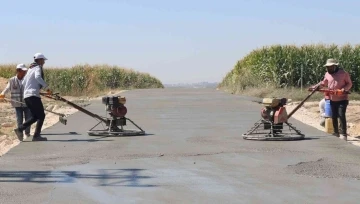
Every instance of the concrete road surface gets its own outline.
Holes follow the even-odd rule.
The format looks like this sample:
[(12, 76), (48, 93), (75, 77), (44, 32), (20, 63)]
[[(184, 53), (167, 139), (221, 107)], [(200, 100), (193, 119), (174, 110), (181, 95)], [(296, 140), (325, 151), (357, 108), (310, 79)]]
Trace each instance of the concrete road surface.
[[(164, 89), (162, 90), (136, 90), (123, 93), (127, 97), (128, 117), (142, 127), (149, 135), (136, 137), (96, 137), (87, 135), (86, 131), (96, 124), (96, 120), (82, 113), (77, 113), (69, 117), (67, 127), (59, 123), (43, 132), (48, 138), (48, 142), (37, 142), (25, 141), (0, 158), (0, 203), (223, 203), (360, 203), (360, 148), (293, 120), (290, 121), (307, 136), (304, 141), (265, 142), (244, 140), (241, 135), (249, 129), (259, 118), (260, 105), (246, 98), (208, 89)], [(104, 116), (104, 107), (100, 101), (96, 101), (86, 108)]]

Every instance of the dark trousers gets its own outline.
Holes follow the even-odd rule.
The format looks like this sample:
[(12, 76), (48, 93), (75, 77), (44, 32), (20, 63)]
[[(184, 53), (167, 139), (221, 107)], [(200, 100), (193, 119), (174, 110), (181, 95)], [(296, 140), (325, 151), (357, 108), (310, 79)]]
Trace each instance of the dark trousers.
[[(30, 110), (26, 107), (15, 107), (17, 122), (17, 127), (20, 128), (24, 121), (24, 117), (25, 119), (25, 121), (30, 119), (31, 118), (31, 114)], [(29, 125), (29, 127), (25, 129), (25, 133), (29, 135), (30, 135), (30, 132), (31, 128)]]
[[(349, 103), (349, 101), (348, 100), (344, 100), (342, 101), (330, 101), (331, 108), (332, 114), (332, 118), (334, 130), (335, 134), (336, 133), (347, 135), (347, 130), (346, 111), (347, 107)], [(338, 118), (339, 120), (340, 118), (340, 133), (339, 130), (338, 124), (339, 124)]]
[(24, 124), (20, 127), (19, 128), (20, 131), (24, 131), (26, 128), (30, 127), (33, 123), (37, 122), (36, 127), (34, 134), (34, 137), (39, 136), (40, 136), (41, 131), (45, 117), (45, 115), (44, 108), (42, 103), (41, 98), (33, 96), (32, 97), (26, 98), (24, 99), (27, 106), (30, 110), (32, 116), (30, 119), (26, 120)]

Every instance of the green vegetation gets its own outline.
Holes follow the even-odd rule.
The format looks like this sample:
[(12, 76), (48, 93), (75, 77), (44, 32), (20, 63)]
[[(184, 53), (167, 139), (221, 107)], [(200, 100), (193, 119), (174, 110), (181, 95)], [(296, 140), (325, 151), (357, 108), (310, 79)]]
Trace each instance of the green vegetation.
[[(116, 66), (102, 65), (77, 65), (70, 68), (53, 68), (45, 67), (44, 70), (45, 80), (53, 90), (62, 94), (72, 96), (90, 95), (95, 94), (109, 90), (120, 89), (135, 89), (158, 88), (164, 88), (164, 87), (160, 80), (146, 73), (143, 73), (128, 69), (121, 68)], [(0, 65), (0, 77), (9, 78), (14, 76), (16, 64), (11, 64), (7, 65)]]
[[(306, 88), (317, 83), (323, 79), (326, 70), (323, 66), (328, 58), (335, 58), (340, 62), (340, 66), (346, 70), (350, 75), (353, 81), (353, 85), (351, 99), (360, 98), (355, 92), (359, 91), (360, 87), (360, 77), (358, 77), (360, 73), (360, 45), (352, 46), (348, 44), (343, 46), (331, 45), (317, 44), (315, 45), (305, 45), (301, 46), (287, 45), (278, 45), (268, 46), (254, 50), (242, 59), (237, 62), (235, 66), (225, 77), (219, 85), (219, 88), (233, 93), (238, 93), (261, 97), (278, 96), (278, 94), (285, 94), (279, 97), (286, 97), (290, 98), (286, 94), (295, 96), (292, 98), (295, 100), (304, 98), (308, 93)], [(303, 69), (303, 84), (304, 90), (301, 94), (301, 69)], [(314, 99), (321, 98), (323, 95), (319, 93)]]

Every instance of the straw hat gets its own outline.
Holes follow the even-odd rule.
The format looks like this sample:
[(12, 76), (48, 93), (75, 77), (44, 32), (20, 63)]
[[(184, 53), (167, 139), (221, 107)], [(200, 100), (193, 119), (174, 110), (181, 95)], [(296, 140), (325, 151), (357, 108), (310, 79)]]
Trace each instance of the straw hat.
[(339, 64), (335, 59), (329, 58), (331, 59), (327, 59), (326, 64), (323, 66), (327, 67), (328, 66), (339, 65)]

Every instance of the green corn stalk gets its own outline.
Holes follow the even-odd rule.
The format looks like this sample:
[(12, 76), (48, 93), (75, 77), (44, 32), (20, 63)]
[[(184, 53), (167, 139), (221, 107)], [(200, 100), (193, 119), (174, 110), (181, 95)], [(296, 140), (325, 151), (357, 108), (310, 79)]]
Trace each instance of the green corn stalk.
[[(45, 80), (53, 90), (65, 95), (76, 96), (88, 94), (109, 89), (116, 89), (121, 88), (125, 89), (136, 88), (164, 88), (164, 87), (160, 80), (147, 73), (143, 73), (128, 69), (122, 68), (117, 66), (101, 65), (90, 65), (86, 64), (84, 65), (76, 65), (70, 68), (65, 67), (63, 68), (45, 67), (44, 70)], [(16, 64), (11, 64), (7, 65), (0, 65), (0, 77), (9, 78), (15, 75)]]
[(278, 45), (266, 46), (252, 51), (246, 56), (238, 61), (232, 70), (226, 74), (223, 80), (219, 83), (218, 87), (234, 90), (240, 90), (253, 85), (252, 81), (256, 81), (257, 86), (262, 86), (271, 85), (275, 87), (300, 87), (301, 73), (301, 69), (303, 73), (302, 81), (304, 86), (309, 86), (317, 83), (323, 79), (326, 70), (323, 66), (328, 58), (334, 58), (340, 61), (340, 66), (349, 72), (354, 83), (352, 91), (359, 91), (360, 87), (360, 78), (358, 77), (360, 73), (360, 45), (353, 46), (349, 44), (340, 46), (335, 44), (326, 45), (324, 44), (306, 44), (301, 46), (289, 45)]

